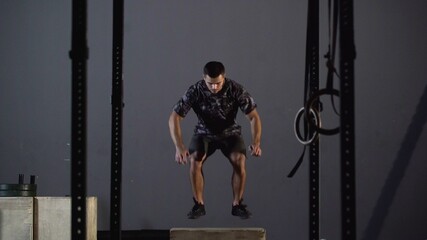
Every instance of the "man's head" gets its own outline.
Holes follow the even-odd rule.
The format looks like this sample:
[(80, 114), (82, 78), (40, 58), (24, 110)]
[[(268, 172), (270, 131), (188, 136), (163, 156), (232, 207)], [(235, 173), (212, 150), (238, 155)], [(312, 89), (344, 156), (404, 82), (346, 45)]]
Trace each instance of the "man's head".
[(207, 87), (213, 93), (218, 93), (222, 88), (224, 84), (225, 78), (225, 70), (224, 65), (220, 62), (212, 61), (207, 63), (204, 67), (204, 73), (203, 77)]
[(205, 64), (203, 71), (204, 69), (204, 75), (206, 75), (212, 78), (215, 78), (222, 74), (223, 76), (225, 73), (225, 69), (224, 65), (220, 62), (214, 61), (212, 61)]

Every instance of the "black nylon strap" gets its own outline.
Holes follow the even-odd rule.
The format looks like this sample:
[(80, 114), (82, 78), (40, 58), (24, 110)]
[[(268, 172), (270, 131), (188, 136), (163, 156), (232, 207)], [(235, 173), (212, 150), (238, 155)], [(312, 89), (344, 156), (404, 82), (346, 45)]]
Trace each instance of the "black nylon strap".
[[(333, 0), (328, 0), (328, 16), (329, 24), (328, 22), (329, 32), (329, 50), (325, 57), (327, 60), (327, 64), (326, 64), (328, 69), (327, 80), (326, 88), (329, 89), (333, 89), (333, 75), (336, 74), (338, 75), (337, 71), (335, 68), (335, 63), (336, 41), (337, 36), (338, 14), (338, 0), (334, 0), (332, 7), (331, 5), (331, 1)], [(332, 23), (331, 20), (331, 11), (332, 13)]]
[[(327, 80), (326, 89), (331, 90), (333, 89), (333, 79), (334, 73), (339, 79), (340, 77), (335, 67), (336, 44), (338, 20), (338, 9), (339, 0), (334, 0), (333, 4), (333, 8), (331, 11), (331, 0), (328, 0), (328, 4), (329, 34), (329, 51), (326, 56), (327, 60), (327, 69), (328, 67)], [(329, 94), (331, 95), (331, 101), (334, 112), (338, 115), (340, 115), (336, 107), (333, 94)], [(333, 20), (331, 25), (331, 13), (332, 11), (332, 16)], [(332, 36), (331, 33), (331, 27), (332, 29)]]

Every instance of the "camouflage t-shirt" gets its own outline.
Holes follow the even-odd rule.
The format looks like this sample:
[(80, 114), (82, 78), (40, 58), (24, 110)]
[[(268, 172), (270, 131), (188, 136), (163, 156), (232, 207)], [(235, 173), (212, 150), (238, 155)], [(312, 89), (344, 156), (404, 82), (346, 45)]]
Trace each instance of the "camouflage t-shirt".
[(211, 93), (203, 79), (189, 87), (189, 88), (173, 108), (176, 113), (184, 118), (192, 107), (198, 118), (198, 122), (193, 133), (200, 135), (241, 135), (241, 128), (236, 121), (236, 117), (239, 107), (244, 114), (248, 114), (257, 106), (250, 94), (238, 83), (230, 79), (226, 78), (222, 89), (217, 93)]

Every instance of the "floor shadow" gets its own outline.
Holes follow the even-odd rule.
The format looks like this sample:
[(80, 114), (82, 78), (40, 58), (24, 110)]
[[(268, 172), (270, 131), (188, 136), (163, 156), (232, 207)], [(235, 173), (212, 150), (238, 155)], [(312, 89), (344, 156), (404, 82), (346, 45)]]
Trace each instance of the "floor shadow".
[(399, 186), (404, 176), (406, 170), (412, 157), (414, 150), (422, 132), (422, 130), (427, 121), (427, 85), (417, 106), (416, 111), (409, 126), (397, 155), (394, 161), (393, 166), (388, 176), (375, 207), (372, 215), (364, 232), (362, 240), (377, 240), (383, 227), (384, 222)]

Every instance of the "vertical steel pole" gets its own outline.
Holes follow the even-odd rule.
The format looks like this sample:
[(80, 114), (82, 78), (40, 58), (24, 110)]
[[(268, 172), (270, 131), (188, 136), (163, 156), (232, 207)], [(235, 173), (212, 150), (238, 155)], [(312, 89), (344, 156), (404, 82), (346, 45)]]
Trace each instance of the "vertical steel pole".
[(123, 79), (122, 75), (123, 57), (123, 34), (124, 12), (124, 0), (114, 0), (113, 5), (113, 47), (112, 54), (113, 58), (112, 63), (112, 114), (112, 124), (111, 159), (111, 172), (110, 223), (111, 239), (117, 240), (121, 240), (121, 193), (122, 171), (122, 114), (124, 105), (123, 102)]
[[(310, 97), (319, 90), (319, 0), (309, 0), (308, 7), (307, 49), (307, 53), (309, 68), (309, 77)], [(309, 240), (319, 240), (319, 231), (320, 227), (319, 220), (319, 198), (320, 194), (319, 173), (320, 168), (319, 167), (319, 153), (320, 137), (311, 143), (309, 149), (309, 227)], [(311, 126), (309, 129), (309, 136), (313, 136), (315, 133), (315, 129)], [(313, 104), (313, 110), (319, 112), (319, 104)]]
[(86, 163), (86, 111), (87, 102), (86, 91), (86, 74), (88, 54), (88, 50), (86, 37), (87, 25), (87, 4), (86, 0), (73, 0), (72, 5), (72, 48), (70, 52), (70, 57), (72, 61), (72, 100), (71, 147), (71, 161), (72, 165), (71, 174), (72, 215), (71, 224), (71, 232), (73, 240), (82, 240), (86, 239)]
[(354, 66), (355, 54), (354, 37), (353, 14), (353, 0), (341, 0), (340, 5), (340, 69), (341, 79), (340, 86), (341, 98), (340, 111), (341, 115), (340, 122), (341, 133), (340, 137), (341, 145), (341, 190), (342, 240), (356, 240), (356, 209), (355, 170), (355, 119), (354, 106), (355, 102), (354, 85)]

